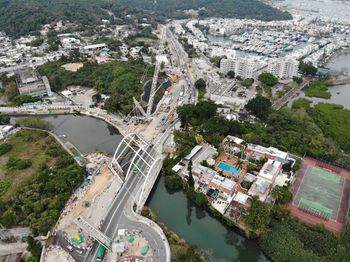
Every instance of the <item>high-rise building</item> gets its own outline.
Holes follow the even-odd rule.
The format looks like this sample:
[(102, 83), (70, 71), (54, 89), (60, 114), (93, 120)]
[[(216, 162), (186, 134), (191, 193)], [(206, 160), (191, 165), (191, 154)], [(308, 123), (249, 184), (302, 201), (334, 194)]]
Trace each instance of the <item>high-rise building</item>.
[(225, 75), (230, 71), (234, 71), (236, 76), (238, 76), (245, 79), (246, 78), (252, 78), (254, 77), (256, 72), (266, 66), (265, 64), (261, 62), (258, 58), (250, 57), (237, 57), (233, 59), (222, 59), (220, 63), (220, 71)]
[(298, 75), (298, 69), (299, 63), (297, 60), (293, 59), (284, 58), (281, 58), (270, 61), (268, 64), (267, 72), (271, 73), (272, 74), (281, 79), (289, 79), (293, 77)]

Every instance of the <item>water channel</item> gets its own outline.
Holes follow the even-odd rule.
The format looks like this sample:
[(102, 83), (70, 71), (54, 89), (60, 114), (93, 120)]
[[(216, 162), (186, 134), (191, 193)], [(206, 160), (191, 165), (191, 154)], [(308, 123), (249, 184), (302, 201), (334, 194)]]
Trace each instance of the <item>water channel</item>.
[[(237, 232), (228, 229), (207, 213), (200, 209), (195, 207), (187, 199), (183, 192), (172, 193), (167, 191), (162, 177), (160, 177), (155, 186), (149, 198), (148, 203), (153, 210), (158, 211), (158, 219), (190, 244), (204, 250), (211, 250), (216, 258), (228, 261), (240, 261), (245, 262), (266, 261), (256, 242), (246, 239)], [(86, 153), (95, 152), (96, 150), (105, 152), (109, 154), (113, 154), (116, 147), (122, 138), (118, 133), (118, 131), (101, 120), (85, 116), (61, 115), (43, 117), (52, 124), (52, 131), (56, 134), (64, 141), (69, 141), (75, 145), (81, 152)]]

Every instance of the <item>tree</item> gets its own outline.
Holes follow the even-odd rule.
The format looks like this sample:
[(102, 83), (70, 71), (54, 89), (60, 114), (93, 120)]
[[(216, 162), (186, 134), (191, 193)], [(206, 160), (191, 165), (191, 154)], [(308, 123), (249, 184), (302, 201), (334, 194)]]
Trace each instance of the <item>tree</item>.
[(199, 90), (207, 88), (206, 87), (206, 83), (204, 79), (202, 78), (198, 79), (195, 83), (195, 87)]
[(293, 81), (300, 85), (303, 81), (302, 77), (293, 76)]
[(248, 102), (245, 107), (247, 110), (256, 116), (261, 119), (266, 119), (269, 114), (270, 114), (272, 105), (271, 101), (269, 99), (262, 96), (256, 96), (256, 97), (248, 101)]
[(271, 208), (269, 204), (264, 203), (259, 200), (257, 196), (253, 196), (251, 200), (251, 203), (247, 214), (243, 216), (245, 224), (253, 231), (259, 236), (260, 235), (267, 232), (268, 226), (270, 222), (271, 218), (270, 214), (271, 212)]
[(42, 245), (41, 245), (40, 241), (36, 240), (31, 236), (29, 236), (27, 240), (28, 245), (27, 249), (31, 254), (34, 259), (37, 259), (34, 261), (39, 261), (41, 256)]
[(183, 186), (183, 182), (181, 178), (181, 177), (176, 174), (174, 175), (169, 175), (165, 177), (165, 185), (168, 189), (172, 190), (177, 191), (181, 190)]
[(235, 78), (235, 72), (231, 70), (232, 71), (228, 71), (227, 76), (228, 77), (231, 79)]
[(190, 160), (188, 166), (188, 171), (189, 175), (188, 180), (188, 184), (191, 189), (194, 189), (194, 183), (195, 185), (194, 179), (192, 173), (192, 160)]
[(272, 196), (276, 201), (277, 203), (284, 204), (291, 202), (293, 198), (293, 194), (292, 193), (287, 187), (283, 186), (284, 187), (279, 186), (275, 186), (272, 191)]
[(307, 76), (315, 76), (317, 72), (317, 68), (313, 66), (310, 62), (308, 63), (306, 63), (302, 61), (300, 61), (299, 64), (299, 71), (302, 75)]
[(273, 74), (265, 72), (263, 73), (262, 73), (258, 76), (258, 80), (265, 85), (269, 87), (273, 87), (274, 86), (278, 83), (278, 80)]
[(205, 83), (204, 79), (201, 78), (199, 79), (195, 82), (195, 86), (198, 91), (199, 95), (198, 94), (200, 100), (201, 99), (204, 97), (206, 90), (206, 81)]

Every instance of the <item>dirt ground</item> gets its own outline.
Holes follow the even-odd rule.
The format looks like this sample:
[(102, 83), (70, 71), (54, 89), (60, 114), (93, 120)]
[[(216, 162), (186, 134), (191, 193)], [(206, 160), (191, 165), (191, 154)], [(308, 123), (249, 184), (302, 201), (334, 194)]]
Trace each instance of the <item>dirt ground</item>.
[[(129, 234), (131, 233), (126, 234), (129, 236), (132, 234), (135, 238), (135, 240), (131, 244), (128, 240), (128, 244), (126, 252), (119, 257), (118, 261), (125, 261), (123, 260), (127, 257), (142, 258), (141, 254), (142, 248), (148, 244), (147, 240), (139, 233), (133, 232), (134, 233)], [(146, 256), (152, 258), (153, 256), (152, 249), (150, 248)]]
[(69, 63), (61, 66), (63, 67), (63, 68), (68, 71), (75, 72), (79, 69), (83, 67), (83, 63)]
[(65, 262), (71, 262), (75, 261), (70, 255), (61, 248), (60, 247), (52, 246), (45, 251), (47, 252), (44, 258), (44, 261), (47, 262), (58, 262), (56, 261)]
[[(110, 182), (112, 177), (112, 174), (108, 168), (107, 162), (102, 165), (100, 174), (95, 176), (94, 177), (93, 181), (87, 190), (88, 191), (82, 191), (77, 193), (78, 200), (75, 201), (66, 207), (66, 215), (62, 217), (56, 229), (64, 231), (68, 234), (69, 237), (72, 237), (79, 233), (79, 229), (74, 220), (80, 216), (88, 219), (93, 225), (98, 226), (104, 215), (108, 207), (108, 203), (104, 206), (98, 206), (94, 203), (95, 199), (99, 197), (103, 193)], [(86, 242), (81, 245), (85, 246)], [(89, 205), (85, 206), (87, 202)], [(94, 215), (90, 216), (92, 212)]]

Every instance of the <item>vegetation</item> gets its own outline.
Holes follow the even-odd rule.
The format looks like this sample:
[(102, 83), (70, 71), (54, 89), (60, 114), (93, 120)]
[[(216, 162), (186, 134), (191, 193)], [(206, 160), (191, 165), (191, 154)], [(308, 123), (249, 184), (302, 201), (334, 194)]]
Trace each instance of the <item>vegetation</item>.
[(275, 86), (278, 82), (278, 80), (274, 75), (270, 73), (265, 72), (263, 73), (262, 73), (258, 76), (258, 80), (264, 85), (270, 87), (271, 87)]
[(294, 101), (293, 100), (292, 107), (293, 109), (297, 109), (304, 108), (306, 110), (310, 108), (310, 104), (312, 103), (311, 101), (305, 98), (300, 98), (298, 99)]
[[(133, 102), (133, 97), (138, 98), (140, 97), (143, 91), (140, 81), (144, 72), (145, 64), (141, 61), (130, 61), (126, 62), (122, 61), (115, 61), (104, 64), (99, 64), (91, 62), (85, 62), (83, 67), (76, 72), (70, 72), (61, 67), (62, 65), (66, 63), (65, 59), (61, 59), (60, 61), (50, 62), (38, 68), (40, 73), (47, 76), (54, 91), (58, 91), (72, 85), (77, 85), (84, 86), (96, 89), (100, 93), (107, 94), (111, 97), (105, 101), (105, 109), (111, 112), (121, 111), (122, 113), (127, 114), (132, 110)], [(153, 73), (153, 69), (148, 71), (148, 76), (151, 77)]]
[(242, 86), (247, 87), (247, 88), (251, 87), (254, 82), (254, 79), (252, 78), (249, 78), (245, 79), (240, 82)]
[(51, 128), (51, 124), (45, 120), (41, 118), (37, 117), (27, 117), (25, 118), (20, 118), (16, 120), (16, 124), (27, 127), (48, 130)]
[[(216, 106), (213, 102), (207, 101), (202, 101), (194, 105), (185, 105), (177, 108), (177, 112), (184, 131), (175, 131), (175, 140), (177, 147), (177, 155), (181, 157), (187, 155), (196, 144), (195, 138), (198, 133), (208, 142), (218, 147), (226, 135), (232, 135), (241, 137), (249, 143), (253, 143), (265, 146), (272, 146), (301, 156), (305, 154), (309, 156), (326, 160), (335, 164), (340, 164), (350, 167), (350, 159), (340, 151), (340, 145), (334, 141), (330, 135), (324, 131), (326, 127), (319, 123), (323, 117), (315, 111), (307, 111), (303, 108), (297, 109), (284, 108), (278, 111), (266, 111), (270, 112), (263, 120), (253, 124), (235, 121), (230, 121), (219, 117), (216, 113)], [(341, 117), (342, 112), (338, 111), (338, 116), (333, 119)], [(257, 108), (261, 105), (257, 104)], [(345, 125), (346, 121), (341, 126)]]
[(10, 157), (7, 162), (6, 165), (6, 169), (10, 171), (26, 169), (30, 167), (31, 167), (32, 163), (33, 162), (29, 159), (21, 159), (13, 157)]
[(247, 110), (259, 118), (264, 119), (266, 119), (270, 113), (272, 109), (271, 110), (272, 105), (271, 101), (269, 99), (262, 96), (256, 96), (256, 97), (248, 101), (248, 102), (245, 107)]
[(234, 79), (235, 77), (235, 72), (231, 70), (232, 71), (230, 71), (225, 75), (231, 79)]
[(315, 76), (317, 72), (317, 68), (313, 66), (310, 62), (308, 63), (306, 63), (302, 61), (300, 61), (299, 66), (299, 72), (304, 76)]
[[(41, 254), (42, 250), (42, 246), (40, 242), (41, 241), (36, 240), (31, 236), (29, 236), (27, 240), (28, 245), (27, 250), (30, 252), (31, 256), (29, 257), (30, 259), (29, 261), (40, 261)], [(26, 261), (28, 261), (28, 258), (27, 259)]]
[[(45, 235), (56, 222), (59, 217), (60, 213), (66, 202), (75, 189), (81, 184), (84, 178), (84, 168), (78, 166), (73, 159), (48, 133), (42, 131), (26, 130), (24, 131), (19, 131), (8, 139), (7, 143), (13, 146), (12, 150), (4, 154), (0, 158), (0, 223), (6, 227), (17, 226), (29, 226), (35, 234), (40, 234)], [(30, 162), (31, 167), (28, 168)]]
[(329, 136), (335, 140), (343, 150), (350, 152), (350, 110), (342, 108), (344, 106), (334, 104), (318, 103), (311, 112), (312, 117), (325, 134)]
[(276, 203), (281, 204), (285, 204), (291, 202), (293, 198), (293, 194), (292, 193), (287, 187), (275, 186), (272, 191), (272, 196), (276, 201)]
[(39, 98), (32, 97), (31, 95), (25, 94), (21, 94), (16, 96), (12, 99), (12, 102), (17, 106), (24, 105), (22, 104), (28, 103), (32, 103), (36, 102), (40, 100)]
[(273, 224), (272, 228), (265, 236), (261, 237), (259, 242), (265, 254), (266, 254), (274, 261), (348, 261), (350, 257), (349, 233), (350, 229), (348, 224), (345, 230), (342, 234), (339, 239), (330, 232), (321, 227), (310, 228), (295, 220), (289, 219)]
[(209, 59), (211, 63), (213, 63), (216, 67), (220, 68), (220, 63), (223, 58), (226, 58), (223, 56), (212, 56), (214, 57), (210, 57), (210, 59)]
[(259, 198), (255, 196), (253, 197), (252, 197), (250, 206), (249, 211), (245, 216), (244, 214), (244, 221), (246, 225), (247, 225), (249, 229), (259, 236), (260, 235), (266, 233), (271, 220), (271, 208), (269, 204), (262, 202), (258, 199)]
[(245, 189), (249, 190), (251, 186), (253, 183), (249, 181), (245, 180), (244, 179), (241, 183), (241, 187), (245, 188)]
[(183, 182), (181, 177), (176, 174), (174, 175), (169, 175), (165, 177), (165, 186), (169, 189), (174, 191), (178, 191), (182, 189), (183, 187)]
[(12, 150), (13, 146), (12, 144), (5, 143), (1, 143), (3, 144), (0, 144), (0, 156), (1, 156), (7, 153)]
[(206, 92), (206, 83), (204, 79), (201, 78), (199, 79), (195, 82), (195, 86), (198, 91), (198, 96), (199, 100), (203, 99)]
[(222, 0), (218, 1), (208, 0), (195, 0), (191, 1), (181, 0), (164, 0), (158, 1), (155, 5), (153, 0), (120, 0), (121, 5), (153, 11), (160, 15), (168, 16), (178, 18), (184, 18), (185, 16), (183, 10), (203, 8), (199, 12), (200, 16), (232, 17), (243, 18), (248, 18), (264, 20), (281, 20), (292, 19), (292, 17), (289, 13), (281, 11), (259, 1), (253, 0)]
[(328, 88), (325, 82), (319, 81), (313, 81), (310, 85), (306, 90), (305, 92), (306, 96), (311, 97), (317, 97), (321, 98), (328, 99), (331, 97), (331, 93), (328, 90)]

